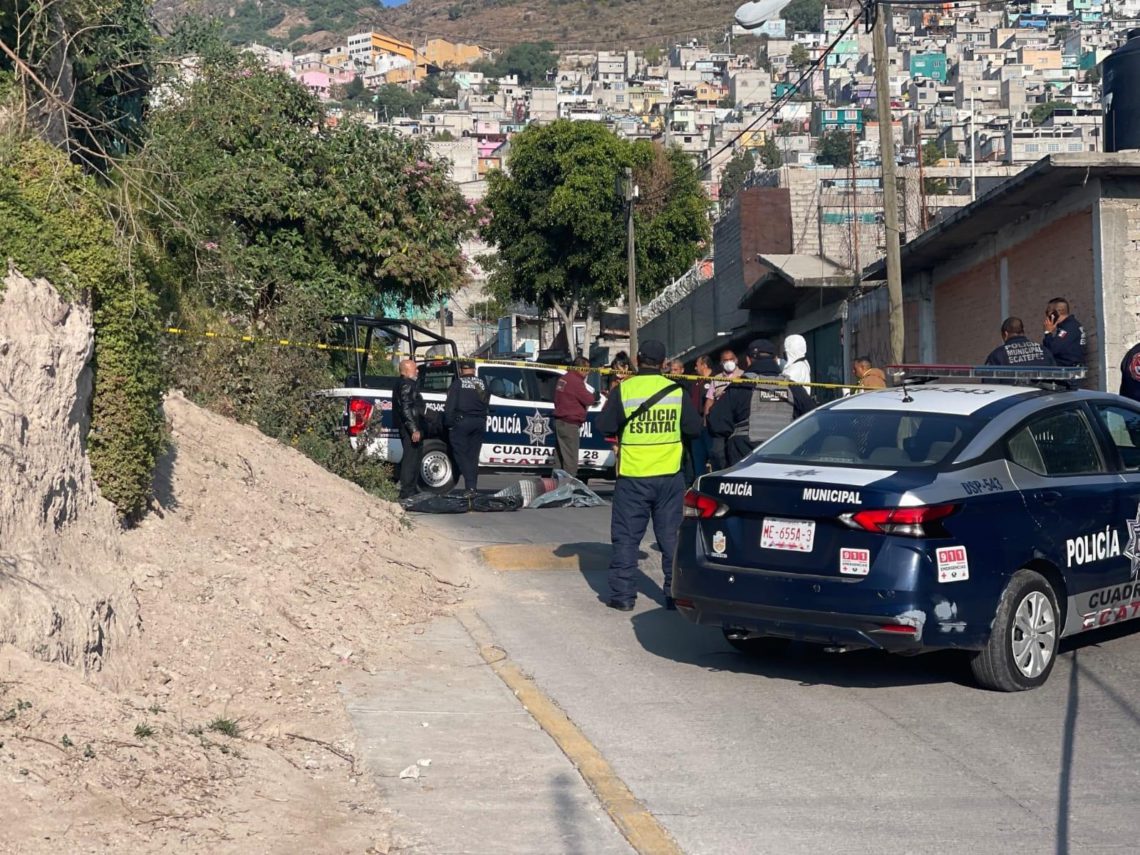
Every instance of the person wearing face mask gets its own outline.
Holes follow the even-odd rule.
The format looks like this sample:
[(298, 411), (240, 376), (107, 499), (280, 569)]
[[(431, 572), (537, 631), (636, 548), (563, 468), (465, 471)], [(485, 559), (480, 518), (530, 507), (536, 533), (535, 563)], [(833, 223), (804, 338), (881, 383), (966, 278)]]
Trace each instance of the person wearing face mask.
[[(708, 388), (705, 399), (704, 414), (707, 419), (717, 401), (719, 401), (732, 384), (724, 382), (717, 382), (717, 378), (731, 379), (743, 376), (743, 370), (738, 366), (735, 353), (731, 350), (726, 350), (721, 353), (721, 371), (714, 376), (708, 384)], [(726, 437), (711, 434), (710, 438), (708, 458), (714, 472), (726, 467), (727, 463), (726, 450)]]
[(748, 371), (742, 376), (755, 382), (734, 384), (716, 404), (710, 413), (708, 421), (711, 433), (726, 438), (726, 463), (731, 466), (743, 459), (756, 447), (797, 418), (814, 408), (815, 404), (801, 385), (788, 385), (786, 375), (781, 374), (775, 355), (776, 347), (768, 339), (757, 339), (750, 344), (748, 354)]

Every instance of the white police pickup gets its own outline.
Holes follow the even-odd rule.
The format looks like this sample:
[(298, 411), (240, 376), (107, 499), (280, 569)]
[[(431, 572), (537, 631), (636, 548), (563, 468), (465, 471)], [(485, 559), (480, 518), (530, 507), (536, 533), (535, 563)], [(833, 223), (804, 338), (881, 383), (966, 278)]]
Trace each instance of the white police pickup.
[[(434, 492), (450, 491), (456, 480), (456, 470), (448, 450), (442, 417), (446, 392), (457, 373), (455, 343), (407, 320), (344, 315), (333, 320), (349, 330), (354, 345), (356, 369), (340, 387), (323, 391), (322, 396), (345, 400), (344, 429), (354, 444), (365, 441), (367, 453), (389, 463), (400, 463), (403, 451), (394, 419), (392, 398), (397, 376), (367, 374), (369, 357), (389, 361), (394, 354), (411, 355), (419, 366), (419, 385), (429, 412), (437, 413), (425, 444), (420, 474), (420, 488)], [(475, 370), (490, 391), (487, 429), (480, 456), (480, 469), (547, 474), (555, 462), (553, 403), (555, 386), (564, 369), (537, 365), (478, 362)], [(578, 463), (583, 477), (603, 477), (612, 472), (615, 462), (612, 446), (593, 424), (606, 399), (599, 392), (582, 429)], [(586, 381), (597, 390), (600, 378), (594, 375)]]

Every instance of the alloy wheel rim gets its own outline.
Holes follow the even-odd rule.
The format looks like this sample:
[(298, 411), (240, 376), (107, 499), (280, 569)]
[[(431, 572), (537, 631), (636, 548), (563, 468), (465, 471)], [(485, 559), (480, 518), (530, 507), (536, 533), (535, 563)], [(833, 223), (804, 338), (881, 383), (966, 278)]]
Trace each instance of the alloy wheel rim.
[(1012, 651), (1015, 665), (1023, 676), (1034, 680), (1048, 667), (1056, 648), (1056, 616), (1052, 602), (1043, 592), (1033, 591), (1021, 600), (1015, 612), (1011, 638)]

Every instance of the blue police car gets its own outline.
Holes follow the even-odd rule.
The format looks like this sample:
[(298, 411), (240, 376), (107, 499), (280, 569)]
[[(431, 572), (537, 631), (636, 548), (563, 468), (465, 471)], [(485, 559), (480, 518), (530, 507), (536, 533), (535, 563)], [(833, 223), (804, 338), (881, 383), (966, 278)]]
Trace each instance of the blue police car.
[(1044, 388), (1025, 379), (1064, 381), (1083, 376), (1083, 369), (960, 368), (900, 366), (906, 374), (1000, 378), (997, 384), (935, 382), (865, 393), (837, 400), (795, 421), (734, 468), (702, 476), (687, 495), (672, 588), (677, 606), (692, 621), (721, 627), (732, 646), (751, 652), (770, 650), (793, 638), (823, 644), (835, 650), (871, 648), (910, 654), (939, 649), (968, 651), (977, 682), (993, 690), (1016, 691), (1042, 686), (1054, 665), (1059, 639), (1140, 617), (1140, 405), (1113, 394)]

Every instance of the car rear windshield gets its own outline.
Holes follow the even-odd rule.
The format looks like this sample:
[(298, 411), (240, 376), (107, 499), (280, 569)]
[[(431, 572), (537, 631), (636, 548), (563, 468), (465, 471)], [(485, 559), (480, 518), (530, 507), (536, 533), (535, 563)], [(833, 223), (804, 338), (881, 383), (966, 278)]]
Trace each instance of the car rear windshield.
[(754, 454), (754, 459), (808, 464), (849, 465), (886, 469), (919, 468), (938, 465), (947, 459), (976, 433), (979, 426), (969, 417), (932, 413), (911, 413), (844, 409), (821, 409), (802, 417), (781, 434), (761, 446)]

